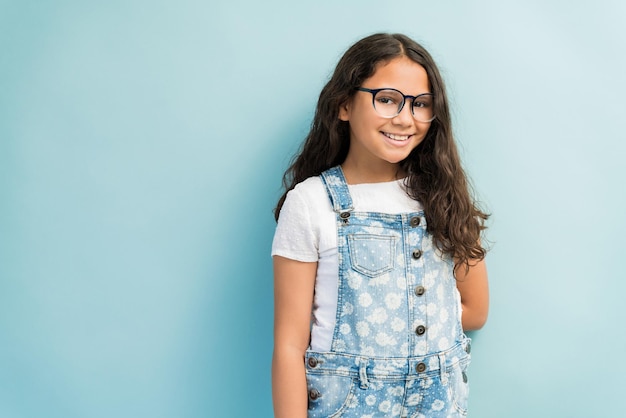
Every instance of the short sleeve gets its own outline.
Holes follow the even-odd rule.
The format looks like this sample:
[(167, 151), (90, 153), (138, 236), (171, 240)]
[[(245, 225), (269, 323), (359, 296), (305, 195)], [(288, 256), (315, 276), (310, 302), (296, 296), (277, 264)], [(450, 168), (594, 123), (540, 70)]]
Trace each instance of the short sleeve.
[(277, 255), (294, 260), (306, 262), (314, 262), (319, 260), (319, 231), (314, 230), (309, 207), (297, 189), (294, 189), (289, 192), (281, 209), (272, 245), (272, 256)]

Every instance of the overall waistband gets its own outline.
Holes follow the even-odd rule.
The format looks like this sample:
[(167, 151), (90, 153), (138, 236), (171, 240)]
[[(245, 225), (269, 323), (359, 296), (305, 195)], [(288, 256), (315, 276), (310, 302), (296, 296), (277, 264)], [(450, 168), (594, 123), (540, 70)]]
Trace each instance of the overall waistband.
[(432, 374), (441, 374), (443, 378), (448, 369), (460, 363), (469, 361), (471, 348), (471, 340), (467, 338), (447, 350), (423, 356), (413, 356), (400, 358), (374, 357), (345, 353), (306, 351), (305, 362), (307, 372), (320, 373), (330, 372), (336, 374), (360, 378), (362, 382), (367, 377), (380, 379), (391, 378), (405, 378), (413, 375), (417, 377)]

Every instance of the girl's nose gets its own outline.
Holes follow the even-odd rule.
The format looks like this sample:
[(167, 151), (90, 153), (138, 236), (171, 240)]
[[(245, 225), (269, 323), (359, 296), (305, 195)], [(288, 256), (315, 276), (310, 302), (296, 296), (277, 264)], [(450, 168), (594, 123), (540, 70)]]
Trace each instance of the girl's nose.
[(412, 103), (407, 100), (401, 110), (399, 114), (393, 118), (394, 122), (401, 125), (406, 126), (412, 124), (414, 120), (411, 110)]

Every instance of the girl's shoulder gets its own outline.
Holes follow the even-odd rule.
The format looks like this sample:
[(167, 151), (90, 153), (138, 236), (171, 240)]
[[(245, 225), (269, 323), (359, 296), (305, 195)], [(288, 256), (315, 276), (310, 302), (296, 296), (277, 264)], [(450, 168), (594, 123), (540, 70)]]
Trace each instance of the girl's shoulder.
[(317, 217), (329, 212), (332, 213), (332, 208), (326, 190), (319, 176), (307, 178), (307, 179), (299, 183), (291, 190), (287, 193), (285, 201), (281, 210), (281, 216), (286, 213), (289, 216), (307, 216), (313, 218)]
[(288, 196), (293, 195), (298, 197), (302, 200), (310, 202), (313, 201), (317, 201), (321, 198), (327, 196), (326, 190), (320, 177), (318, 176), (313, 176), (299, 183), (290, 191), (289, 190)]

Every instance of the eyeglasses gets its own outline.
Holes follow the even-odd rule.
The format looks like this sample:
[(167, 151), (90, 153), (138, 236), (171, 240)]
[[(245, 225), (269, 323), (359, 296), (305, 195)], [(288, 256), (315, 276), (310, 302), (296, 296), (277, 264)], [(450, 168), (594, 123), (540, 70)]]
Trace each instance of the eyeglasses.
[(395, 89), (390, 88), (374, 89), (369, 89), (358, 86), (357, 91), (368, 92), (372, 94), (372, 101), (375, 111), (381, 116), (385, 118), (392, 118), (400, 114), (404, 106), (407, 99), (411, 99), (411, 111), (413, 116), (417, 121), (424, 122), (430, 122), (435, 119), (433, 107), (433, 102), (434, 96), (430, 93), (425, 93), (415, 96), (405, 95), (401, 92)]

